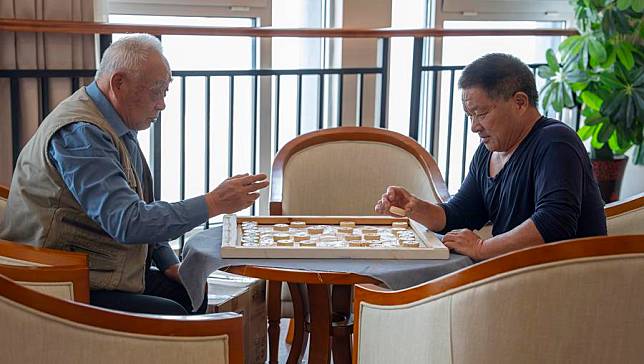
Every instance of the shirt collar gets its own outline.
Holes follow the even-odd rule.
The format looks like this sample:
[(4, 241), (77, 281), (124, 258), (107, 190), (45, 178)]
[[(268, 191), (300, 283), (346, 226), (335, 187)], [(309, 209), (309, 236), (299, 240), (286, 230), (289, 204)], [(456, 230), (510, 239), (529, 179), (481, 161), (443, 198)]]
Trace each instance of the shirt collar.
[(124, 123), (112, 105), (102, 92), (98, 87), (95, 81), (86, 87), (86, 91), (88, 95), (96, 105), (100, 111), (119, 137), (122, 137), (129, 132), (136, 138), (136, 131), (128, 128)]

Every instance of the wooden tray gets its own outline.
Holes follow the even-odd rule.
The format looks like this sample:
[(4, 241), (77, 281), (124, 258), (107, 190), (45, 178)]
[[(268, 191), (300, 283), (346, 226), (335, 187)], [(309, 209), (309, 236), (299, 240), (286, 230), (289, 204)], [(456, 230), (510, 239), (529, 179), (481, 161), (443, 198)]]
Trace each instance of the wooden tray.
[[(221, 258), (300, 258), (323, 259), (339, 259), (343, 258), (356, 259), (449, 259), (449, 251), (434, 234), (415, 221), (403, 218), (364, 216), (274, 216), (240, 217), (233, 215), (224, 215), (223, 222)], [(304, 221), (308, 226), (319, 225), (325, 225), (329, 231), (334, 230), (341, 221), (354, 221), (357, 227), (372, 226), (386, 232), (393, 222), (408, 222), (409, 228), (416, 237), (416, 241), (420, 242), (420, 247), (408, 248), (396, 246), (367, 247), (331, 246), (301, 247), (296, 246), (280, 246), (260, 244), (253, 246), (241, 245), (241, 239), (242, 233), (241, 222), (253, 221), (257, 223), (259, 228), (267, 230), (277, 223), (288, 224), (293, 221)]]

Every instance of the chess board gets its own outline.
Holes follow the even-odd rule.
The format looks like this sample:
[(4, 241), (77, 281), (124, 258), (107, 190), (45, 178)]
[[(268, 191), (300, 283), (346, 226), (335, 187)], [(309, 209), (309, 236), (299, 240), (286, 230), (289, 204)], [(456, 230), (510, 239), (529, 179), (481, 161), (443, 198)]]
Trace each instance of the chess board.
[(336, 259), (340, 258), (359, 259), (448, 259), (449, 251), (434, 234), (417, 222), (404, 218), (360, 216), (325, 217), (319, 216), (281, 216), (239, 217), (235, 215), (224, 215), (223, 222), (221, 256), (225, 258), (293, 258)]

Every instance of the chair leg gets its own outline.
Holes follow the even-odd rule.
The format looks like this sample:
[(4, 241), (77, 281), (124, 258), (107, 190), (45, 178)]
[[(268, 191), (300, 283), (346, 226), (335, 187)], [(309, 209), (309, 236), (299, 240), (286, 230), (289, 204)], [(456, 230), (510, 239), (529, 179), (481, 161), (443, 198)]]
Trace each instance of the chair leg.
[(334, 364), (350, 364), (352, 360), (351, 355), (351, 343), (353, 328), (351, 313), (352, 291), (353, 285), (332, 285), (332, 296), (331, 300), (332, 306), (333, 325), (332, 336), (332, 355)]
[(309, 355), (309, 364), (328, 364), (330, 361), (331, 347), (331, 310), (329, 290), (329, 285), (323, 284), (307, 284), (308, 291), (311, 332)]
[(268, 324), (269, 346), (269, 364), (278, 364), (279, 358), (279, 339), (280, 329), (281, 307), (281, 291), (282, 281), (268, 281), (268, 297), (267, 308)]
[(287, 361), (287, 364), (292, 364), (301, 363), (309, 338), (309, 334), (305, 327), (306, 320), (309, 313), (307, 304), (305, 301), (304, 284), (288, 283), (289, 289), (291, 294), (293, 306), (293, 314), (294, 318), (290, 321), (293, 323), (293, 343), (291, 347)]

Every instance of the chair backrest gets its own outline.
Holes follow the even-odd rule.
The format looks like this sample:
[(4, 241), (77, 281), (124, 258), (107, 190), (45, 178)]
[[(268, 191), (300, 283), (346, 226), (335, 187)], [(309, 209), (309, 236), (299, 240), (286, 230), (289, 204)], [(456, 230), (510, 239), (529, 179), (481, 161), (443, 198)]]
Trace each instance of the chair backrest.
[(0, 222), (3, 220), (5, 212), (7, 206), (7, 202), (9, 193), (9, 189), (6, 186), (0, 185)]
[(297, 137), (285, 145), (278, 153), (273, 164), (272, 172), (270, 214), (275, 215), (375, 215), (374, 206), (388, 185), (397, 185), (405, 187), (413, 194), (420, 198), (431, 201), (442, 201), (448, 198), (447, 189), (436, 163), (426, 150), (414, 140), (406, 136), (389, 130), (366, 127), (339, 127), (312, 132)]
[(578, 239), (526, 249), (489, 260), (436, 280), (403, 291), (385, 291), (376, 287), (356, 286), (355, 297), (356, 312), (355, 343), (357, 363), (431, 363), (525, 363), (576, 362), (581, 363), (604, 362), (640, 362), (644, 355), (642, 340), (644, 336), (644, 290), (641, 285), (644, 274), (644, 235)]
[(644, 234), (644, 193), (639, 194), (626, 199), (614, 202), (606, 205), (605, 210), (608, 234), (609, 235), (640, 234)]
[(6, 363), (33, 363), (37, 362), (62, 363), (232, 363), (242, 364), (243, 360), (242, 316), (234, 313), (223, 313), (186, 317), (132, 314), (104, 309), (48, 296), (21, 286), (0, 275), (0, 315), (2, 322), (0, 333), (0, 358)]
[(26, 245), (0, 239), (0, 273), (25, 286), (43, 293), (63, 299), (72, 300), (85, 303), (89, 303), (89, 272), (86, 254), (67, 252), (43, 248), (36, 248)]

